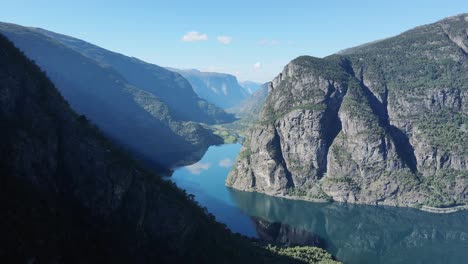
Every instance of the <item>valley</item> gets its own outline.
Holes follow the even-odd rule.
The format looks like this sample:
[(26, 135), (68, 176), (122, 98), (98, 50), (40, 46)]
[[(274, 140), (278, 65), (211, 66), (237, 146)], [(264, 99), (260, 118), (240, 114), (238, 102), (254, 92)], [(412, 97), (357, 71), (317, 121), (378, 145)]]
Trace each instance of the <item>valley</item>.
[[(96, 35), (76, 32), (82, 25), (67, 25), (80, 38), (39, 27), (0, 22), (0, 233), (0, 263), (222, 263), (323, 264), (462, 263), (468, 259), (468, 53), (468, 13), (462, 13), (418, 26), (396, 35), (316, 56), (312, 47), (342, 47), (335, 40), (358, 37), (362, 34), (325, 36), (325, 30), (304, 33), (318, 23), (308, 24), (310, 15), (301, 8), (294, 10), (304, 16), (287, 14), (290, 9), (282, 6), (274, 19), (263, 19), (251, 25), (277, 25), (271, 32), (284, 34), (285, 39), (262, 38), (234, 30), (232, 36), (221, 32), (222, 21), (203, 16), (195, 18), (213, 31), (188, 31), (183, 35), (174, 36), (188, 20), (183, 16), (146, 26), (146, 31), (131, 23), (122, 28), (110, 27)], [(285, 38), (297, 34), (301, 25), (303, 44)], [(172, 13), (156, 12), (145, 17), (156, 20)], [(109, 41), (121, 29), (120, 43)], [(127, 48), (143, 56), (124, 55)], [(254, 14), (267, 17), (263, 7)], [(251, 26), (236, 20), (236, 27)], [(108, 49), (93, 43), (107, 43)], [(231, 47), (244, 51), (233, 54)], [(125, 12), (136, 20), (135, 12)], [(333, 32), (343, 25), (336, 22)]]

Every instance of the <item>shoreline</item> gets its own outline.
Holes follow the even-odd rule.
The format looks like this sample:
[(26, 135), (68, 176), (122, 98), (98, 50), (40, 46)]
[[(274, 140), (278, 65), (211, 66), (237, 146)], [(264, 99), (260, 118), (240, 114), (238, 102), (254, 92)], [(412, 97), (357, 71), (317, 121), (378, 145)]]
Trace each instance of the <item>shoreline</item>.
[(255, 192), (266, 195), (274, 197), (282, 198), (290, 200), (299, 200), (308, 202), (321, 203), (346, 203), (359, 205), (376, 206), (384, 206), (404, 208), (410, 208), (425, 212), (436, 214), (445, 214), (454, 213), (466, 210), (468, 210), (468, 205), (460, 205), (452, 207), (440, 208), (436, 207), (432, 207), (425, 205), (418, 206), (416, 205), (404, 205), (396, 206), (398, 205), (378, 204), (356, 203), (351, 202), (347, 202), (331, 201), (323, 199), (305, 197), (297, 196), (292, 196), (280, 194), (270, 194), (262, 192), (258, 192), (253, 190), (242, 190), (235, 188), (231, 186), (227, 186), (225, 187), (236, 189), (234, 190), (249, 192)]
[(432, 213), (440, 214), (444, 214), (453, 213), (465, 210), (468, 210), (468, 205), (461, 205), (452, 207), (442, 208), (432, 207), (424, 205), (419, 209), (419, 210)]

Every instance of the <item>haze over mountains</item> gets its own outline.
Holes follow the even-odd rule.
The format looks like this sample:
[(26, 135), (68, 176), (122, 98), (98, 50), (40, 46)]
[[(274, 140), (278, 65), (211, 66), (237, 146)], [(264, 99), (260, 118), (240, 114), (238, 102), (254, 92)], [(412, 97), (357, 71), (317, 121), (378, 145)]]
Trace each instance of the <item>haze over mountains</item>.
[(236, 106), (229, 109), (228, 108), (228, 112), (234, 113), (238, 116), (245, 120), (249, 120), (254, 124), (260, 117), (260, 115), (263, 105), (268, 94), (268, 87), (271, 83), (265, 83), (258, 88), (253, 94), (246, 99), (241, 102)]
[(83, 114), (102, 129), (105, 133), (127, 147), (141, 158), (155, 165), (169, 167), (198, 159), (209, 145), (222, 143), (222, 139), (215, 135), (198, 123), (216, 124), (233, 121), (233, 116), (197, 96), (188, 82), (181, 76), (156, 65), (115, 53), (77, 39), (36, 28), (29, 28), (7, 23), (0, 23), (0, 33), (4, 34), (29, 57), (45, 70), (61, 93), (78, 113)]
[[(227, 186), (240, 190), (296, 199), (413, 207), (441, 212), (468, 208), (468, 14), (461, 14), (407, 31), (399, 35), (348, 49), (324, 58), (301, 56), (292, 60), (275, 79), (262, 85), (250, 82), (240, 83), (234, 75), (164, 68), (113, 52), (78, 39), (45, 30), (0, 22), (0, 198), (3, 213), (0, 219), (0, 263), (4, 259), (24, 263), (336, 263), (326, 251), (314, 247), (292, 248), (266, 245), (261, 241), (234, 234), (197, 203), (194, 197), (154, 173), (199, 160), (209, 146), (225, 143), (220, 135), (232, 136), (248, 131), (243, 146), (225, 182)], [(321, 240), (302, 229), (254, 217), (254, 223), (263, 241), (295, 245), (304, 242), (320, 245)], [(247, 207), (274, 216), (285, 199), (277, 199), (259, 205), (243, 191), (231, 196), (237, 203), (228, 204), (245, 215)], [(328, 220), (349, 217), (335, 204), (327, 217), (316, 210), (309, 211), (310, 223), (328, 234), (342, 234), (344, 229)], [(404, 237), (397, 252), (414, 251), (413, 244), (431, 237), (436, 240), (440, 234), (430, 223), (419, 230), (413, 226), (403, 229)], [(364, 237), (358, 228), (360, 220), (354, 220), (345, 239), (330, 247), (349, 247), (350, 241), (366, 250), (380, 242), (379, 232)], [(463, 233), (447, 226), (443, 239), (463, 239)], [(382, 215), (397, 219), (392, 213), (375, 214), (377, 227), (390, 224)], [(300, 207), (290, 209), (308, 217)], [(295, 222), (292, 214), (284, 213), (290, 221)], [(141, 161), (151, 165), (150, 170), (141, 165)], [(409, 217), (401, 223), (410, 223), (414, 218)]]
[(230, 108), (236, 106), (250, 95), (248, 88), (242, 87), (235, 76), (229, 74), (212, 72), (203, 72), (193, 69), (187, 70), (183, 70), (171, 68), (167, 68), (170, 70), (179, 73), (190, 82), (195, 92), (202, 98), (224, 109)]
[(249, 94), (254, 94), (257, 90), (261, 88), (262, 84), (260, 83), (249, 81), (241, 81), (243, 82), (239, 82), (239, 83), (243, 88), (247, 90)]

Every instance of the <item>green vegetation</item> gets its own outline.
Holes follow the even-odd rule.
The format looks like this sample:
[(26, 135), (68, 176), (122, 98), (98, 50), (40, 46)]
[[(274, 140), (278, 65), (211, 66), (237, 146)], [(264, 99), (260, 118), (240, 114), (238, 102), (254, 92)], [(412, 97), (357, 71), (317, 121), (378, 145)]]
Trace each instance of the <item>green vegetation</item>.
[[(266, 100), (263, 112), (262, 124), (274, 123), (279, 118), (295, 110), (310, 110), (316, 112), (324, 112), (327, 108), (327, 104), (323, 99), (327, 96), (324, 91), (310, 83), (304, 84), (300, 93), (292, 94), (293, 85), (299, 82), (295, 77), (286, 76), (275, 88), (275, 96), (281, 95), (282, 103), (280, 109), (274, 109), (273, 95), (269, 94)], [(339, 56), (330, 57), (326, 59), (322, 59), (308, 56), (301, 56), (292, 61), (291, 64), (298, 66), (298, 74), (315, 78), (314, 82), (318, 83), (326, 80), (331, 87), (336, 83), (346, 85), (351, 76), (347, 71), (350, 66), (348, 60)]]
[(301, 246), (289, 247), (282, 247), (269, 245), (265, 247), (271, 251), (277, 254), (290, 257), (294, 259), (302, 261), (303, 263), (316, 264), (336, 264), (341, 263), (334, 260), (331, 255), (324, 250), (319, 248)]
[(348, 67), (349, 63), (345, 57), (339, 56), (331, 56), (326, 59), (324, 59), (308, 56), (301, 56), (293, 60), (292, 63), (303, 67), (313, 76), (320, 76), (325, 79), (345, 83), (349, 77), (349, 74), (342, 69)]
[(220, 137), (224, 140), (224, 144), (230, 144), (238, 142), (239, 140), (240, 139), (238, 134), (232, 131), (225, 129), (220, 126), (216, 126), (215, 129), (214, 134)]
[(355, 180), (351, 177), (347, 176), (342, 176), (340, 177), (327, 177), (326, 180), (327, 182), (332, 183), (343, 183), (351, 187), (354, 187), (359, 188), (359, 186)]
[(366, 95), (363, 88), (357, 80), (353, 79), (349, 83), (348, 90), (347, 94), (342, 103), (340, 110), (345, 112), (349, 114), (350, 118), (359, 120), (363, 121), (367, 130), (366, 134), (376, 139), (380, 138), (385, 132), (383, 128), (379, 124), (379, 119), (377, 115), (373, 111)]
[(439, 149), (460, 154), (461, 155), (468, 155), (468, 116), (462, 113), (451, 112), (447, 110), (444, 110), (424, 115), (417, 120), (417, 126), (421, 131), (423, 135), (429, 142), (433, 146)]
[(439, 169), (433, 176), (423, 177), (423, 186), (427, 189), (429, 194), (430, 194), (429, 198), (424, 204), (433, 207), (448, 207), (458, 205), (463, 202), (456, 199), (452, 196), (448, 194), (447, 190), (454, 190), (457, 180), (463, 181), (465, 185), (468, 181), (468, 171), (462, 171), (451, 169)]
[(250, 160), (251, 155), (251, 151), (250, 148), (246, 148), (245, 150), (241, 152), (238, 156), (240, 159), (245, 159)]
[(329, 202), (334, 202), (333, 197), (330, 196), (325, 193), (321, 187), (320, 185), (317, 192), (317, 194), (313, 195), (310, 192), (308, 195), (309, 198), (323, 200)]
[[(335, 160), (339, 166), (343, 166), (346, 162), (348, 162), (352, 160), (351, 154), (345, 149), (343, 145), (338, 144), (334, 144), (331, 148), (331, 153), (332, 153)], [(335, 140), (339, 138), (343, 137), (343, 133), (341, 131), (340, 133), (336, 138)]]
[(243, 142), (243, 148), (246, 148), (241, 152), (239, 153), (238, 158), (239, 159), (246, 159), (249, 163), (250, 161), (251, 155), (250, 140), (248, 139)]
[(302, 197), (307, 196), (307, 189), (300, 187), (291, 187), (287, 189), (286, 192), (287, 195), (290, 196)]

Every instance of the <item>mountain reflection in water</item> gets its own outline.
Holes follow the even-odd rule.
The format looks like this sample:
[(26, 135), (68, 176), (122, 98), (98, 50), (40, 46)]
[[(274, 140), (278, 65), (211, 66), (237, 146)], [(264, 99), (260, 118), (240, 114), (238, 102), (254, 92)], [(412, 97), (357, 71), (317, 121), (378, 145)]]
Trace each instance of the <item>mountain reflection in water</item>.
[(296, 245), (312, 245), (316, 243), (330, 252), (340, 260), (346, 263), (465, 263), (468, 259), (468, 212), (460, 212), (453, 214), (433, 214), (409, 208), (401, 208), (331, 203), (314, 203), (296, 200), (291, 200), (255, 193), (243, 192), (229, 189), (231, 196), (240, 210), (253, 218), (259, 237), (268, 241)]

